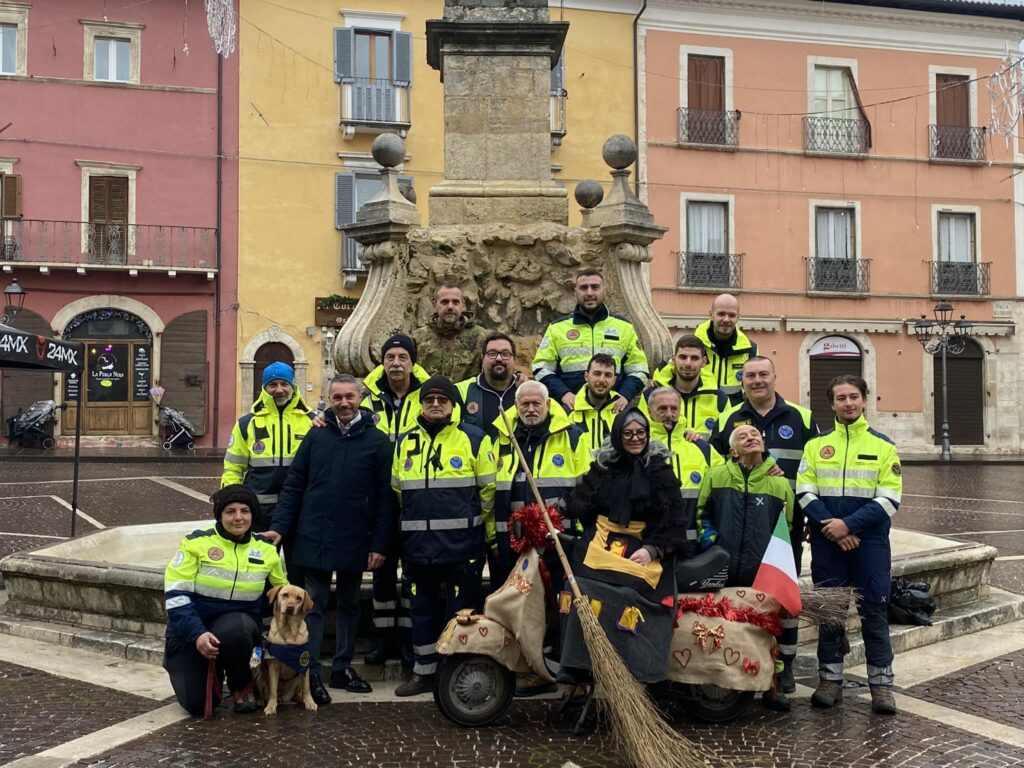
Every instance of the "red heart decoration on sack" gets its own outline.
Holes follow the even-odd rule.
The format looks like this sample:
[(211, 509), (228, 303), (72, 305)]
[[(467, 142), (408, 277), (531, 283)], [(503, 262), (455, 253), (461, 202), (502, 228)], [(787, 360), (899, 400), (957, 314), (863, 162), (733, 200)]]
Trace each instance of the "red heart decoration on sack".
[(727, 666), (730, 666), (740, 660), (741, 654), (729, 647), (724, 648), (724, 655)]
[(468, 641), (468, 636), (465, 634), (459, 634), (458, 637), (459, 641), (462, 645), (466, 645)]
[(672, 656), (682, 669), (686, 668), (692, 657), (692, 653), (690, 649), (683, 649), (681, 650), (676, 650), (672, 652)]
[(766, 595), (760, 592), (755, 595), (758, 602), (763, 602), (765, 599)]
[(486, 637), (488, 633), (488, 628), (485, 626), (481, 626), (477, 628), (479, 632), (481, 636), (482, 637)]
[(740, 598), (744, 598), (746, 594), (746, 590), (736, 590), (735, 595)]
[(510, 635), (506, 634), (503, 640), (503, 647), (509, 647), (512, 643), (514, 638)]

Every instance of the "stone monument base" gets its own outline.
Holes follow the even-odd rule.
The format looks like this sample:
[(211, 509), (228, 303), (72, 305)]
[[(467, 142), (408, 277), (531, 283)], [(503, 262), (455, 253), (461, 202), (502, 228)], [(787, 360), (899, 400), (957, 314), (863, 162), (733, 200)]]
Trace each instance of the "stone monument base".
[(447, 181), (430, 189), (429, 216), (431, 225), (503, 223), (530, 224), (537, 222), (550, 222), (566, 225), (568, 220), (566, 190), (553, 182), (522, 182)]

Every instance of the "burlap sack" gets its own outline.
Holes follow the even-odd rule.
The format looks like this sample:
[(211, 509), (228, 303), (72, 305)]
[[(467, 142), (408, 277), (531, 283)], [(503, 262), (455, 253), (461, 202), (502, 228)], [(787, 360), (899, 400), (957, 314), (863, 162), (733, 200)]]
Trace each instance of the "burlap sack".
[(544, 587), (539, 569), (540, 555), (535, 549), (530, 549), (520, 556), (503, 585), (485, 599), (484, 614), (513, 633), (520, 646), (521, 652), (531, 670), (546, 681), (553, 682), (554, 678), (549, 674), (543, 659), (543, 642), (546, 629), (545, 600)]
[(519, 645), (512, 633), (496, 622), (480, 614), (465, 615), (461, 611), (459, 616), (451, 620), (439, 638), (436, 647), (437, 651), (440, 655), (467, 654), (480, 654), (492, 657), (502, 665), (515, 672), (530, 672), (530, 667), (524, 658)]
[[(765, 691), (771, 687), (774, 664), (771, 652), (775, 639), (769, 632), (754, 624), (731, 621), (716, 617), (702, 616), (694, 612), (686, 612), (679, 618), (679, 625), (674, 632), (667, 667), (667, 676), (676, 682), (694, 684), (712, 684), (735, 690), (750, 691)], [(773, 596), (747, 588), (726, 588), (712, 595), (716, 602), (727, 596), (735, 607), (749, 606), (762, 613), (774, 615), (780, 611), (780, 604)], [(688, 598), (705, 599), (705, 594), (697, 593), (680, 595), (680, 599)]]

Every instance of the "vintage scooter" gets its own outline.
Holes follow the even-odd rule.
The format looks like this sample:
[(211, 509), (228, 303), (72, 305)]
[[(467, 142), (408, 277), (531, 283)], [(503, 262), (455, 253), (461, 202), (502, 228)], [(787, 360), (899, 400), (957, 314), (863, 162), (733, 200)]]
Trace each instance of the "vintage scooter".
[[(664, 681), (648, 688), (665, 711), (679, 711), (708, 722), (728, 722), (741, 716), (751, 706), (755, 693), (771, 689), (780, 603), (772, 596), (752, 589), (723, 588), (729, 553), (717, 545), (698, 556), (679, 563), (675, 569), (678, 597), (676, 622)], [(513, 698), (517, 673), (532, 673), (553, 683), (559, 660), (543, 656), (543, 637), (547, 627), (542, 550), (549, 543), (536, 519), (541, 514), (536, 504), (513, 511), (510, 521), (511, 540), (520, 557), (505, 583), (486, 599), (483, 614), (463, 611), (449, 622), (436, 644), (442, 658), (433, 696), (442, 714), (460, 726), (476, 727), (491, 724), (504, 714)], [(576, 723), (576, 732), (580, 734), (594, 689), (590, 685), (584, 709)], [(567, 550), (576, 539), (560, 532), (559, 540)]]

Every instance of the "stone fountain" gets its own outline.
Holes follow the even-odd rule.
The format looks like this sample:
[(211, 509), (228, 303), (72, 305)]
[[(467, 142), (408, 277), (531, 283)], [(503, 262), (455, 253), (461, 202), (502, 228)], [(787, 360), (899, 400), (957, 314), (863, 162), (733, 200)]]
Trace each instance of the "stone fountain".
[(644, 266), (653, 258), (648, 246), (665, 233), (630, 188), (628, 167), (636, 161), (636, 145), (625, 135), (608, 139), (602, 155), (612, 170), (609, 195), (594, 181), (579, 184), (575, 197), (584, 210), (584, 227), (568, 227), (568, 194), (551, 176), (549, 104), (550, 70), (559, 57), (568, 23), (549, 21), (547, 0), (446, 0), (444, 19), (427, 22), (427, 62), (439, 71), (444, 87), (445, 177), (429, 191), (429, 226), (422, 226), (419, 212), (399, 193), (396, 168), (406, 156), (403, 143), (396, 135), (383, 135), (374, 142), (373, 153), (385, 180), (382, 192), (364, 205), (344, 232), (360, 244), (369, 275), (361, 300), (335, 342), (337, 369), (362, 376), (374, 367), (381, 343), (395, 331), (408, 332), (430, 319), (434, 287), (446, 279), (461, 284), (477, 323), (515, 337), (522, 369), (527, 370), (544, 329), (552, 318), (570, 312), (575, 304), (573, 287), (577, 271), (587, 265), (604, 270), (610, 310), (632, 318), (648, 358), (656, 362), (670, 357), (671, 336), (653, 308)]

